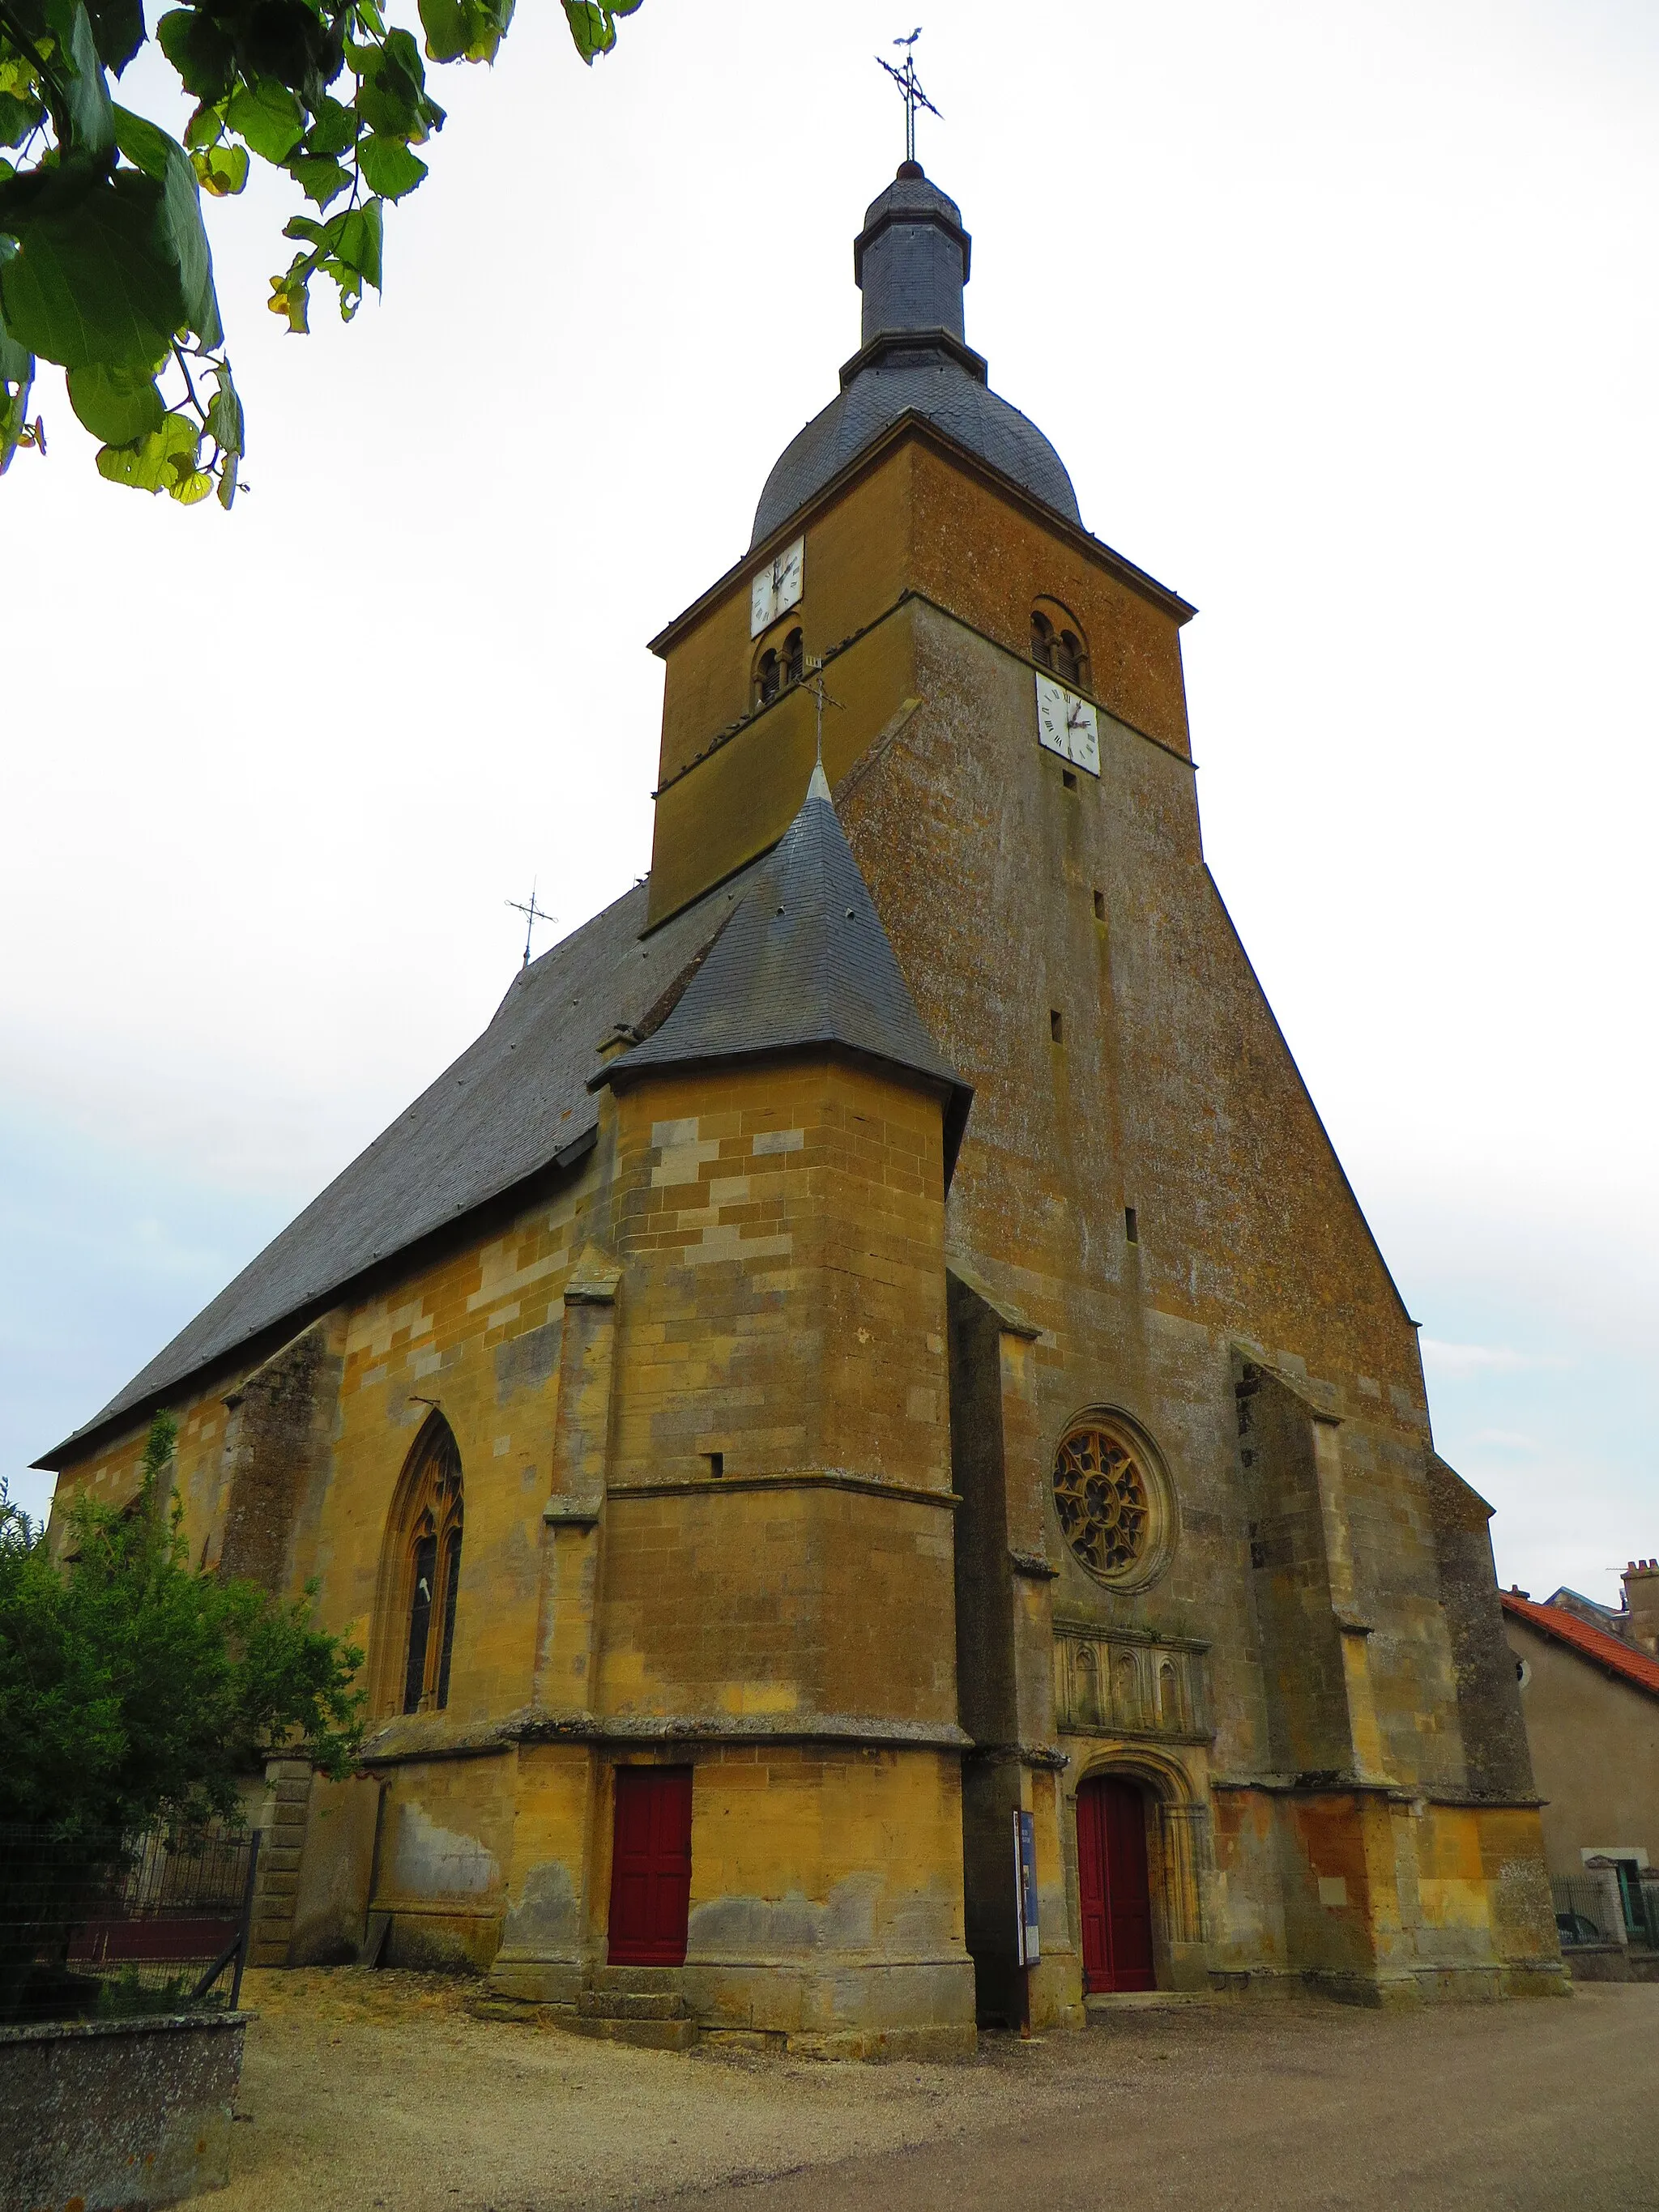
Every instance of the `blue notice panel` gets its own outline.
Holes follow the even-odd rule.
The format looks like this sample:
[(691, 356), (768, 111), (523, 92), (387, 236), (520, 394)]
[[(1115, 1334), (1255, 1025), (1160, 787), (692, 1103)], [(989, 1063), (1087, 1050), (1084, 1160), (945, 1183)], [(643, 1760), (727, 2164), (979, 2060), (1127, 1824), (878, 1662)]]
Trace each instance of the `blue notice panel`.
[(1036, 1963), (1040, 1956), (1037, 1888), (1035, 1860), (1034, 1818), (1032, 1813), (1021, 1811), (1015, 1814), (1015, 1858), (1018, 1923), (1017, 1936), (1018, 1963), (1024, 1966)]

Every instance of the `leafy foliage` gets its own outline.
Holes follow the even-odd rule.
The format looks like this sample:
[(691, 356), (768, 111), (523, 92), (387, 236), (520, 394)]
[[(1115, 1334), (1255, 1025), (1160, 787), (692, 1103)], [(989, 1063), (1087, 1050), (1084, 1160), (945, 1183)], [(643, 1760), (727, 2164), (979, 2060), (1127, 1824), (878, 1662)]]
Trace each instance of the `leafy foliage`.
[[(492, 63), (512, 21), (515, 0), (418, 0), (424, 51), (410, 28), (388, 22), (377, 0), (192, 0), (161, 15), (153, 36), (196, 105), (180, 143), (149, 119), (114, 103), (109, 88), (148, 39), (141, 0), (0, 0), (0, 475), (21, 447), (46, 449), (43, 423), (27, 418), (38, 360), (63, 366), (74, 413), (102, 443), (96, 464), (105, 478), (193, 504), (214, 491), (228, 509), (238, 487), (245, 428), (226, 353), (199, 197), (232, 198), (244, 190), (255, 157), (286, 172), (325, 220), (295, 216), (283, 232), (301, 248), (272, 283), (269, 306), (297, 334), (307, 331), (313, 278), (331, 279), (346, 321), (381, 281), (385, 204), (407, 197), (429, 173), (421, 147), (444, 126), (445, 112), (427, 90), (426, 64)], [(586, 64), (615, 46), (617, 25), (641, 0), (562, 0), (573, 41)]]
[(361, 1739), (362, 1697), (351, 1686), (363, 1654), (312, 1625), (310, 1601), (283, 1606), (252, 1583), (192, 1570), (180, 1528), (181, 1508), (162, 1511), (162, 1484), (177, 1433), (174, 1423), (160, 1415), (149, 1432), (141, 1492), (126, 1512), (80, 1499), (71, 1510), (61, 1561), (50, 1556), (45, 1533), (0, 1496), (0, 1822), (51, 1826), (68, 1838), (104, 1832), (137, 1832), (161, 1818), (186, 1826), (235, 1811), (238, 1782), (270, 1747), (288, 1747), (336, 1778), (348, 1771)]

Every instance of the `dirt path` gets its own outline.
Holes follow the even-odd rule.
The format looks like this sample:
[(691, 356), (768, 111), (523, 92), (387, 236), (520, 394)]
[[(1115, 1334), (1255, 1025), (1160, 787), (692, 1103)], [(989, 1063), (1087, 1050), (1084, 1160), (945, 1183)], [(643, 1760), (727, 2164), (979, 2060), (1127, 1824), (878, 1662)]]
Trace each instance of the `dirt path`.
[(208, 2203), (234, 2212), (538, 2212), (663, 2203), (764, 2212), (903, 2206), (903, 2212), (1039, 2203), (1049, 2212), (1117, 2203), (1242, 2212), (1284, 2208), (1504, 2208), (1504, 2212), (1659, 2212), (1659, 1987), (1588, 1986), (1571, 2000), (1384, 2016), (1313, 2004), (1127, 2014), (1108, 2028), (1030, 2043), (984, 2038), (978, 2060), (961, 2066), (830, 2066), (758, 2058), (652, 2054), (466, 2015), (467, 1985), (423, 1976), (343, 1971), (249, 1976), (244, 1996), (261, 2016), (250, 2032), (231, 2190)]

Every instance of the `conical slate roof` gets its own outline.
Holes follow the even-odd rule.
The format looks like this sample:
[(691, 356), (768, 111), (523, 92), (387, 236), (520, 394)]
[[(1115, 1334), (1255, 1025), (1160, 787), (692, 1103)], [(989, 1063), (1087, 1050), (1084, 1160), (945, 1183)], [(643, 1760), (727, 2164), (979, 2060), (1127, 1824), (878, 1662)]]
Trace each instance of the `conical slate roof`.
[(592, 1082), (620, 1085), (649, 1071), (836, 1044), (930, 1079), (945, 1090), (945, 1150), (947, 1185), (974, 1094), (928, 1034), (839, 822), (821, 766), (816, 769), (803, 807), (763, 871), (736, 909), (666, 1019), (648, 1038), (609, 1064)]

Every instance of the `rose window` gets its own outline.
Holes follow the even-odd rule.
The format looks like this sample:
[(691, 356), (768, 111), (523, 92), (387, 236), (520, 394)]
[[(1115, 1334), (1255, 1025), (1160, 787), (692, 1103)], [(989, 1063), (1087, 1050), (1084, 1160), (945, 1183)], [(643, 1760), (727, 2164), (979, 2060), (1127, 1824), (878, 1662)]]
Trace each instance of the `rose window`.
[(1084, 1426), (1072, 1431), (1059, 1446), (1052, 1481), (1063, 1534), (1079, 1561), (1095, 1575), (1114, 1579), (1136, 1565), (1147, 1547), (1152, 1510), (1146, 1478), (1133, 1454), (1117, 1437), (1097, 1427)]

